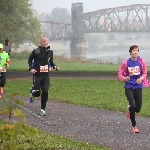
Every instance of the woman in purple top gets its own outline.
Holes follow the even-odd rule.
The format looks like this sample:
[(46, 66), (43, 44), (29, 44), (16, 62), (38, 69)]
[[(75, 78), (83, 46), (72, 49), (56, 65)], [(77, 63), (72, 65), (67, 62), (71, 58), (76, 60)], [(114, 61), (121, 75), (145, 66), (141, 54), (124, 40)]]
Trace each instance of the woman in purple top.
[(133, 127), (132, 130), (133, 133), (139, 133), (139, 129), (136, 126), (135, 113), (139, 113), (141, 109), (142, 103), (142, 91), (143, 85), (144, 87), (143, 81), (146, 80), (147, 72), (146, 62), (139, 56), (138, 57), (139, 50), (137, 45), (134, 45), (130, 47), (129, 52), (131, 56), (129, 59), (124, 61), (121, 65), (118, 71), (118, 79), (123, 82), (125, 82), (125, 87), (124, 85), (125, 90), (125, 94), (129, 103), (129, 104), (127, 107), (127, 118), (130, 119), (131, 119), (132, 127)]

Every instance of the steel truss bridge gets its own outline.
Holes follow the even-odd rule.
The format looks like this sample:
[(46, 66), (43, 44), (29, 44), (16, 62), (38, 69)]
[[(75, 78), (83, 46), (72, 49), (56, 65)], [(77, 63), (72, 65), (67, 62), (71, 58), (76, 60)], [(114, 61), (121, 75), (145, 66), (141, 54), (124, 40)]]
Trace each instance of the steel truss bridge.
[[(96, 11), (84, 13), (81, 13), (80, 19), (82, 19), (82, 33), (94, 33), (115, 32), (150, 32), (150, 4), (134, 4), (136, 5), (125, 6), (113, 8), (103, 9)], [(71, 40), (72, 32), (76, 26), (75, 23), (77, 22), (75, 17), (72, 17), (72, 23), (74, 23), (74, 24), (45, 21), (41, 21), (41, 28), (42, 36), (46, 36), (51, 40)], [(76, 27), (79, 28), (81, 27)]]
[(41, 25), (41, 28), (42, 36), (46, 36), (47, 37), (51, 40), (70, 40), (71, 34), (71, 24), (67, 23), (62, 23), (47, 21), (40, 21)]

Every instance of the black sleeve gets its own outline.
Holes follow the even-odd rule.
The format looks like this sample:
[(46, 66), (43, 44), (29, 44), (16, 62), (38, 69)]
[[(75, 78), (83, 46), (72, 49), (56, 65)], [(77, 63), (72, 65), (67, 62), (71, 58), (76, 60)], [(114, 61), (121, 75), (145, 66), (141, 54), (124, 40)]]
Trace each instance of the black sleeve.
[(29, 70), (33, 69), (32, 68), (32, 62), (35, 57), (35, 50), (33, 50), (30, 55), (28, 61), (29, 66)]
[(51, 67), (53, 67), (55, 70), (54, 66), (56, 66), (54, 62), (53, 61), (53, 52), (54, 51), (50, 50), (51, 55), (50, 59), (50, 63)]

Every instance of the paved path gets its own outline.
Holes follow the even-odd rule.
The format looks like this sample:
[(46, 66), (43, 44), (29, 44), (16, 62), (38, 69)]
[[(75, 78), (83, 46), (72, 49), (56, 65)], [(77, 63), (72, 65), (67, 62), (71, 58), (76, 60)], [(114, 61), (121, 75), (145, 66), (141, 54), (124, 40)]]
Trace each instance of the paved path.
[[(104, 79), (102, 78), (106, 79), (108, 78), (109, 79), (117, 79), (117, 71), (116, 73), (100, 72), (65, 72), (57, 71), (53, 71), (51, 72), (50, 73), (50, 77), (66, 78), (76, 78), (80, 79), (78, 78), (84, 79), (82, 78), (97, 79)], [(32, 79), (32, 76), (30, 72), (17, 72), (9, 71), (11, 72), (7, 72), (7, 78), (24, 78), (31, 77)]]
[(33, 104), (30, 104), (28, 98), (19, 97), (24, 101), (26, 105), (24, 111), (26, 115), (27, 123), (31, 125), (36, 127), (41, 130), (58, 135), (62, 135), (78, 141), (83, 141), (91, 144), (102, 145), (107, 147), (113, 150), (150, 150), (150, 120), (142, 117), (137, 117), (137, 124), (141, 132), (135, 134), (131, 132), (131, 125), (130, 120), (126, 118), (125, 113), (110, 111), (103, 110), (99, 109), (89, 108), (62, 103), (57, 102), (53, 101), (48, 101), (47, 107), (46, 112), (47, 110), (47, 116), (39, 116), (40, 103), (39, 99), (35, 100)]

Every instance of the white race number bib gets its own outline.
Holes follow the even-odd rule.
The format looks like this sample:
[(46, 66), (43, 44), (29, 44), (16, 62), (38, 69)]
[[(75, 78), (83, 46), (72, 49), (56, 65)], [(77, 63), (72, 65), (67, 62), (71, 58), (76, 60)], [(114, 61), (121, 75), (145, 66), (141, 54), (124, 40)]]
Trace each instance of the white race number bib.
[(140, 67), (138, 66), (134, 66), (136, 67), (128, 67), (129, 76), (140, 75)]
[(40, 66), (40, 72), (48, 72), (48, 65), (44, 65), (46, 66)]

